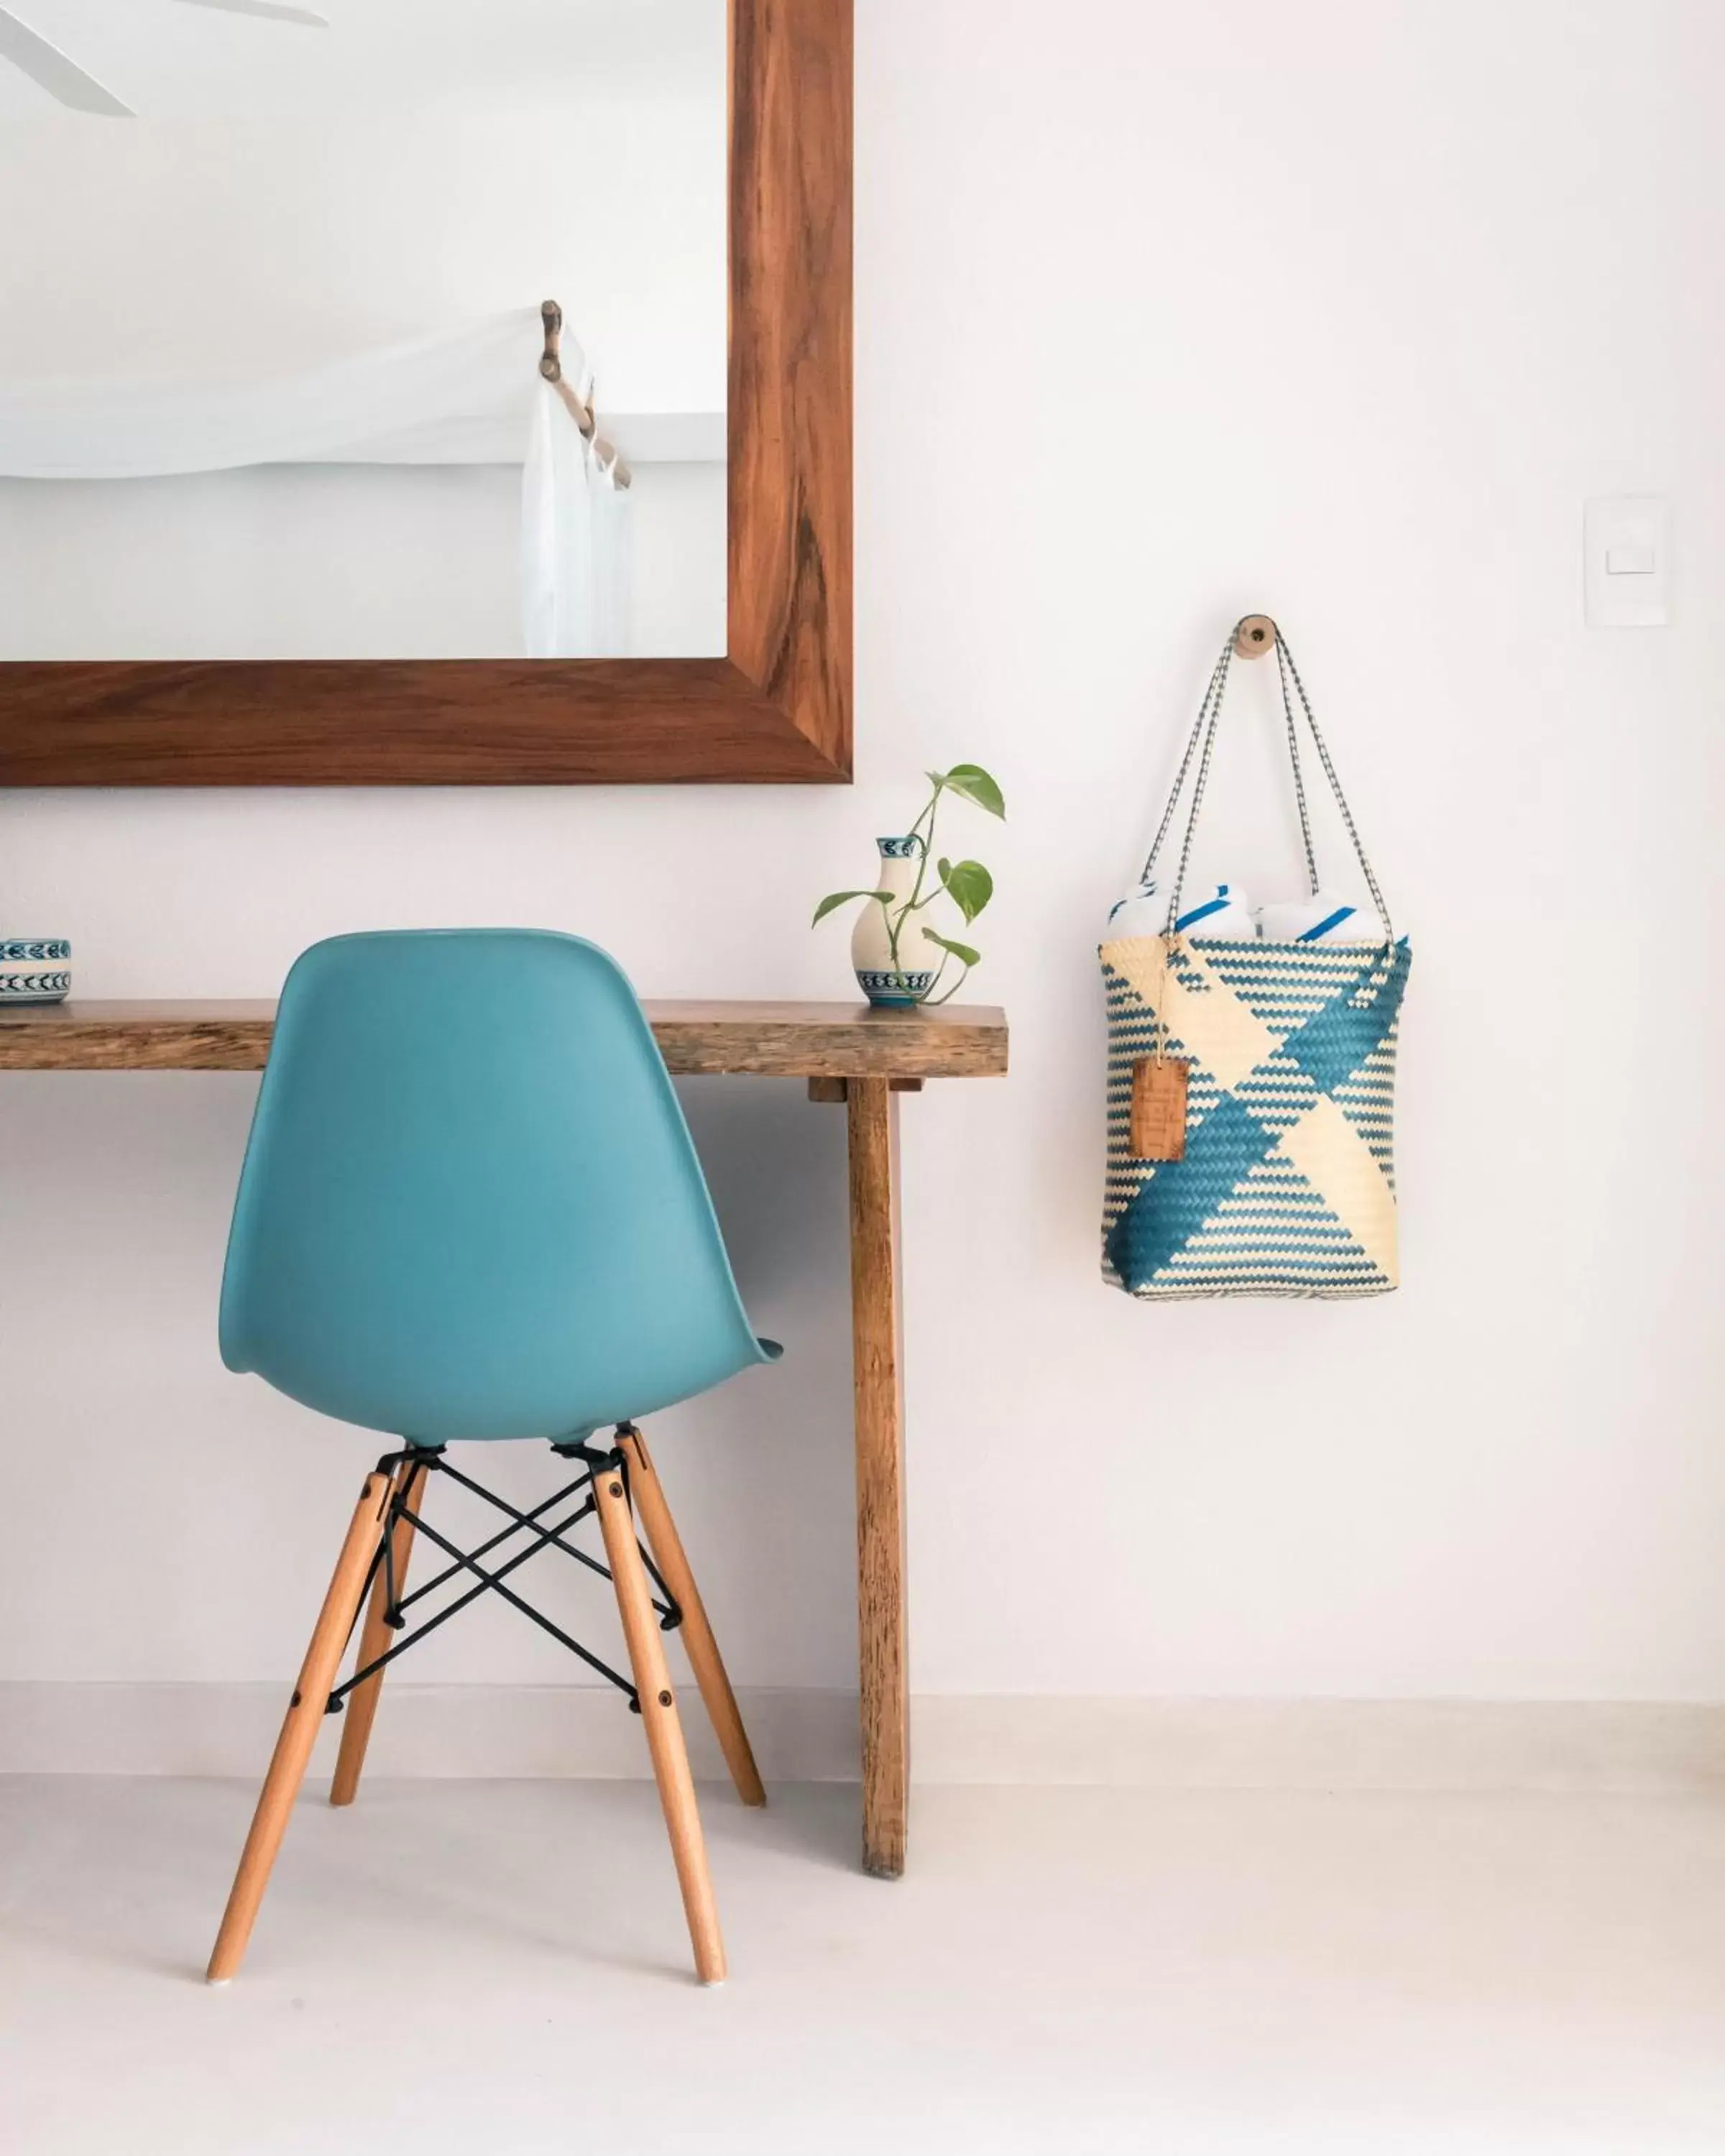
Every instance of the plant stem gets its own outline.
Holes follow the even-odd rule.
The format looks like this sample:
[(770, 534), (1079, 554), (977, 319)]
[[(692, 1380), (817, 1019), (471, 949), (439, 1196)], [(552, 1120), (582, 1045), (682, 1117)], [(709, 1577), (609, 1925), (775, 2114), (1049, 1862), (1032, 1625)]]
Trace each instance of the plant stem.
[(884, 898), (877, 901), (881, 904), (889, 942), (889, 953), (892, 964), (895, 979), (901, 990), (906, 990), (906, 985), (899, 956), (899, 926), (895, 921), (889, 902)]
[(900, 906), (896, 921), (890, 910), (886, 910), (889, 944), (896, 984), (902, 993), (910, 993), (909, 984), (901, 957), (900, 937), (910, 912), (931, 901), (937, 894), (930, 893), (930, 901), (922, 901), (921, 894), (932, 852), (936, 815), (942, 785), (937, 780), (929, 800), (913, 824), (906, 837), (918, 838), (925, 819), (927, 820), (928, 832), (922, 837), (917, 873), (909, 897)]

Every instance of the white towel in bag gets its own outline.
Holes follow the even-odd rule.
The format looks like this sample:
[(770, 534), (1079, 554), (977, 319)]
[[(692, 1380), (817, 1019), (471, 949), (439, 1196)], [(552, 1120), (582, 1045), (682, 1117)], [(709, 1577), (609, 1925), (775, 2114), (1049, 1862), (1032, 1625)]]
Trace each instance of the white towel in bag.
[(1335, 896), (1321, 892), (1299, 900), (1266, 903), (1258, 909), (1257, 920), (1265, 941), (1305, 943), (1383, 943), (1387, 932), (1380, 916), (1368, 906), (1358, 906)]
[[(1258, 934), (1248, 897), (1237, 884), (1222, 881), (1209, 885), (1195, 884), (1183, 891), (1176, 930), (1194, 940), (1250, 941)], [(1167, 926), (1169, 880), (1160, 873), (1146, 879), (1110, 911), (1106, 931), (1107, 939), (1160, 935)]]

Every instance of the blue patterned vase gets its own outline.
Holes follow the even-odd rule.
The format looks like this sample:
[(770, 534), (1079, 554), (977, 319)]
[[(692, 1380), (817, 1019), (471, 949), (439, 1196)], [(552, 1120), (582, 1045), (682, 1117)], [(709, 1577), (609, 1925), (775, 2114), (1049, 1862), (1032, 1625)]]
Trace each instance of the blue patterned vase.
[[(926, 963), (940, 956), (923, 942), (922, 930), (933, 911), (920, 909), (902, 928), (896, 962), (886, 916), (914, 891), (922, 864), (923, 846), (920, 836), (879, 838), (880, 865), (875, 888), (893, 893), (894, 904), (891, 909), (871, 899), (861, 903), (851, 934), (851, 957), (858, 983), (870, 1004), (881, 1008), (911, 1008), (922, 1001), (932, 989), (938, 967)], [(936, 881), (931, 868), (925, 883), (925, 891)]]

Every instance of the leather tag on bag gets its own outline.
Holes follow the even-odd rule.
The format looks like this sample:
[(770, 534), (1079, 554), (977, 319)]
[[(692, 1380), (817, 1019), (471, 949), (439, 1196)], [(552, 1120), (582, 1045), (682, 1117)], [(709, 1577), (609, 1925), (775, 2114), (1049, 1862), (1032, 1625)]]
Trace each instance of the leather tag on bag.
[(1140, 1059), (1134, 1063), (1130, 1116), (1130, 1145), (1132, 1158), (1159, 1162), (1176, 1162), (1184, 1158), (1189, 1065), (1183, 1060), (1164, 1057)]

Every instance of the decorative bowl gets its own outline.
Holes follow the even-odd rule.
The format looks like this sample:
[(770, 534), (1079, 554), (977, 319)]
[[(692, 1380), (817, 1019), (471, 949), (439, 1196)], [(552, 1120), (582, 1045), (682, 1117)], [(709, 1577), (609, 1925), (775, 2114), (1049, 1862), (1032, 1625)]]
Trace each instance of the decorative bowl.
[(54, 1003), (64, 999), (70, 991), (70, 942), (56, 937), (0, 938), (0, 1004)]

